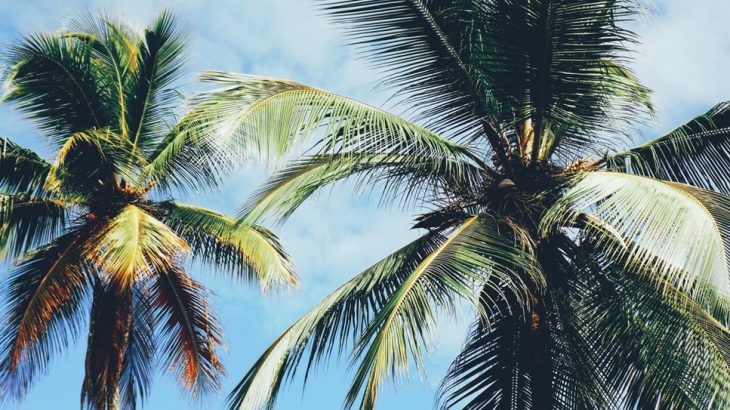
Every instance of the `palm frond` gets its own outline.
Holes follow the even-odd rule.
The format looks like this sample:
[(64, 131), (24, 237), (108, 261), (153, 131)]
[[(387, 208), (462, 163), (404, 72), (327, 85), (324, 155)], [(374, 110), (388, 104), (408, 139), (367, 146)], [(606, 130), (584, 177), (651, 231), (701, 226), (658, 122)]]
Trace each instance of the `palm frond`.
[(131, 319), (128, 339), (123, 360), (123, 369), (120, 379), (120, 402), (123, 408), (135, 409), (139, 403), (145, 400), (152, 382), (155, 368), (155, 354), (156, 350), (154, 328), (154, 302), (151, 297), (151, 293), (147, 282), (134, 284), (131, 299)]
[(194, 398), (198, 398), (204, 393), (220, 390), (220, 378), (225, 372), (217, 357), (217, 347), (222, 344), (222, 334), (216, 319), (208, 306), (205, 287), (194, 281), (178, 264), (173, 264), (165, 269), (157, 271), (151, 291), (155, 301), (155, 322), (162, 326), (160, 353), (162, 354), (162, 365), (173, 373), (182, 387)]
[(244, 221), (254, 222), (269, 218), (281, 224), (301, 205), (309, 198), (324, 187), (351, 178), (357, 178), (357, 186), (366, 186), (379, 182), (383, 183), (381, 202), (388, 202), (399, 197), (406, 201), (424, 199), (439, 186), (453, 187), (462, 184), (478, 183), (480, 175), (479, 169), (465, 161), (453, 162), (426, 157), (416, 157), (386, 154), (336, 154), (311, 156), (297, 160), (280, 170), (252, 195), (239, 212)]
[(69, 213), (68, 204), (64, 201), (29, 196), (24, 194), (8, 195), (0, 195), (0, 254), (8, 258), (15, 258), (41, 245), (45, 245), (63, 233), (65, 229), (69, 224)]
[(474, 1), (481, 5), (479, 17), (486, 33), (482, 39), (480, 65), (490, 80), (490, 89), (501, 103), (511, 108), (511, 123), (525, 122), (524, 134), (518, 137), (523, 157), (529, 157), (536, 161), (545, 144), (555, 145), (558, 131), (564, 130), (562, 139), (580, 137), (590, 145), (580, 148), (589, 152), (599, 146), (613, 146), (623, 143), (614, 136), (601, 138), (599, 133), (609, 131), (613, 134), (620, 134), (615, 121), (632, 122), (646, 112), (645, 101), (634, 98), (646, 94), (646, 89), (618, 72), (629, 73), (625, 65), (629, 58), (627, 46), (635, 41), (635, 34), (626, 29), (625, 23), (636, 13), (636, 3), (630, 0), (594, 0), (577, 2), (562, 0), (545, 0), (530, 2), (516, 0)]
[(306, 374), (320, 362), (324, 356), (336, 349), (344, 349), (367, 325), (380, 306), (384, 304), (413, 269), (447, 239), (437, 233), (429, 233), (396, 251), (341, 286), (296, 322), (273, 343), (238, 384), (229, 397), (229, 409), (273, 409), (279, 390), (284, 382), (293, 378), (302, 359), (307, 363)]
[(166, 269), (173, 259), (187, 251), (188, 245), (167, 226), (163, 223), (135, 205), (127, 205), (112, 219), (101, 228), (87, 246), (90, 259), (94, 261), (115, 285), (121, 289), (129, 289), (135, 281), (150, 277), (156, 270)]
[(434, 324), (436, 307), (451, 309), (456, 295), (468, 300), (477, 305), (474, 295), (474, 283), (501, 288), (501, 294), (512, 293), (520, 306), (527, 309), (532, 302), (531, 289), (544, 287), (544, 278), (534, 259), (530, 258), (530, 244), (518, 242), (518, 238), (495, 218), (486, 214), (473, 217), (462, 224), (436, 249), (413, 270), (374, 317), (357, 342), (355, 356), (361, 360), (345, 403), (345, 407), (351, 407), (363, 389), (360, 409), (374, 409), (378, 387), (389, 375), (404, 374), (409, 370), (409, 356), (417, 366), (422, 369), (422, 354), (429, 349), (428, 333)]
[(138, 69), (139, 53), (137, 49), (139, 38), (128, 26), (114, 21), (110, 16), (99, 16), (88, 12), (70, 21), (70, 31), (60, 33), (60, 37), (73, 39), (88, 46), (93, 54), (93, 60), (98, 86), (108, 94), (109, 109), (114, 115), (114, 123), (104, 124), (125, 137), (128, 135), (127, 118), (127, 91), (132, 77)]
[(686, 124), (660, 137), (627, 151), (609, 156), (605, 159), (608, 169), (693, 185), (702, 188), (730, 195), (730, 184), (727, 177), (730, 172), (730, 124), (730, 102), (723, 102), (715, 106), (706, 113), (695, 118)]
[(683, 292), (709, 312), (716, 312), (724, 324), (730, 319), (730, 280), (728, 276), (729, 225), (730, 201), (724, 196), (682, 184), (670, 183), (634, 175), (606, 172), (595, 172), (583, 175), (548, 211), (543, 220), (543, 230), (548, 231), (557, 226), (567, 226), (586, 213), (610, 227), (610, 232), (601, 227), (592, 230), (595, 224), (588, 219), (588, 229), (603, 233), (607, 256), (623, 260), (631, 269), (646, 273), (660, 283), (665, 281)]
[(190, 245), (192, 257), (252, 282), (257, 283), (264, 289), (295, 285), (298, 281), (288, 256), (274, 234), (261, 226), (242, 223), (219, 213), (203, 208), (172, 202), (160, 203), (161, 219), (183, 239)]
[(55, 35), (40, 34), (28, 37), (11, 47), (7, 55), (7, 64), (10, 68), (5, 79), (10, 88), (4, 96), (4, 101), (12, 102), (32, 119), (53, 139), (59, 143), (63, 143), (68, 135), (94, 128), (102, 128), (113, 123), (114, 115), (110, 110), (113, 105), (107, 101), (107, 94), (99, 83), (92, 59), (93, 55), (92, 50), (88, 45), (71, 38)]
[(43, 184), (51, 165), (31, 150), (22, 147), (6, 138), (2, 138), (2, 150), (0, 153), (0, 191), (7, 193), (16, 193), (21, 192), (36, 193)]
[[(611, 261), (600, 251), (601, 246), (589, 241), (582, 246), (587, 247), (594, 256), (580, 268), (579, 279), (573, 283), (572, 297), (576, 308), (576, 324), (594, 350), (620, 408), (650, 408), (671, 406), (719, 409), (727, 407), (730, 394), (727, 383), (730, 376), (730, 332), (708, 324), (706, 313), (697, 305), (690, 303), (678, 303), (674, 295), (681, 291), (670, 286), (659, 288), (644, 275), (624, 269), (620, 262)], [(631, 340), (631, 343), (617, 343), (620, 341)]]
[(429, 128), (445, 135), (451, 135), (461, 140), (473, 139), (487, 130), (496, 149), (504, 148), (499, 138), (495, 138), (500, 107), (495, 102), (491, 93), (489, 80), (481, 66), (481, 54), (486, 52), (483, 40), (487, 30), (480, 20), (483, 1), (361, 0), (352, 1), (334, 0), (322, 0), (319, 7), (345, 30), (351, 42), (362, 55), (370, 59), (375, 67), (381, 70), (385, 78), (380, 85), (394, 89), (398, 102), (402, 104)]
[(5, 284), (4, 311), (5, 319), (0, 338), (2, 349), (2, 365), (0, 376), (3, 388), (3, 398), (13, 397), (20, 400), (34, 381), (36, 375), (45, 371), (53, 354), (60, 352), (79, 334), (82, 315), (79, 309), (88, 292), (90, 283), (81, 243), (88, 232), (77, 229), (64, 235), (47, 245), (31, 253), (12, 271)]
[(150, 150), (158, 141), (167, 125), (164, 120), (170, 115), (172, 101), (177, 97), (177, 93), (167, 87), (178, 78), (181, 73), (185, 60), (185, 40), (180, 26), (170, 11), (163, 11), (145, 31), (144, 41), (139, 48), (139, 66), (134, 74), (126, 95), (127, 126), (132, 144)]

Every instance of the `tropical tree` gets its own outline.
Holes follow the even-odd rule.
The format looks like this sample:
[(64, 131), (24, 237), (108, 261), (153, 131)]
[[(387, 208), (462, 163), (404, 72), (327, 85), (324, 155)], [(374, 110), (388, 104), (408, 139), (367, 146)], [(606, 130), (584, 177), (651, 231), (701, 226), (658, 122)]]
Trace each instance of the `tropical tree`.
[(274, 235), (262, 226), (236, 223), (234, 219), (211, 210), (173, 201), (172, 193), (212, 188), (226, 171), (212, 172), (198, 166), (202, 146), (177, 144), (180, 134), (190, 140), (202, 132), (194, 109), (177, 118), (179, 94), (173, 87), (184, 65), (185, 37), (171, 14), (165, 11), (139, 35), (127, 26), (105, 18), (88, 17), (71, 23), (69, 31), (28, 36), (11, 46), (7, 54), (6, 100), (33, 120), (56, 156), (51, 162), (5, 138), (0, 155), (0, 245), (5, 259), (16, 263), (3, 281), (4, 314), (0, 339), (0, 389), (4, 398), (21, 399), (38, 375), (46, 370), (52, 355), (61, 352), (81, 334), (88, 313), (88, 337), (81, 407), (101, 409), (133, 408), (147, 393), (157, 365), (171, 372), (192, 397), (219, 388), (224, 370), (216, 354), (222, 342), (222, 332), (208, 301), (208, 291), (186, 271), (186, 259), (267, 288), (293, 284), (296, 280), (286, 256)]
[(730, 103), (722, 103), (677, 129), (627, 151), (639, 127), (653, 115), (648, 91), (627, 68), (635, 35), (625, 27), (639, 6), (628, 0), (322, 0), (319, 6), (350, 35), (350, 39), (384, 74), (382, 83), (405, 113), (403, 118), (363, 103), (296, 82), (244, 75), (209, 73), (203, 78), (221, 87), (207, 94), (199, 108), (217, 132), (217, 149), (279, 156), (297, 147), (310, 150), (280, 169), (243, 208), (239, 223), (282, 222), (315, 192), (346, 179), (379, 190), (382, 201), (410, 205), (419, 212), (413, 224), (423, 235), (346, 282), (286, 330), (256, 362), (230, 396), (230, 408), (273, 408), (281, 386), (304, 367), (305, 381), (315, 367), (336, 352), (348, 352), (355, 372), (343, 406), (373, 409), (380, 385), (415, 368), (422, 370), (440, 314), (457, 315), (459, 303), (472, 305), (475, 317), (460, 354), (454, 360), (441, 385), (437, 403), (446, 408), (484, 409), (489, 408), (728, 408), (730, 404), (729, 274), (730, 224)]

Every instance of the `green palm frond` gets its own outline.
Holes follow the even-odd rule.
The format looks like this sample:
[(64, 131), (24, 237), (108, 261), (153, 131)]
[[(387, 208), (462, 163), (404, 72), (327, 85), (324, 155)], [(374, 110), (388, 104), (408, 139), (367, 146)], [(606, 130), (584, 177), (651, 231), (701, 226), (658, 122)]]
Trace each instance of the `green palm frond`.
[[(730, 280), (728, 274), (727, 254), (730, 249), (730, 228), (727, 217), (730, 213), (730, 201), (724, 196), (689, 186), (621, 173), (595, 172), (580, 176), (577, 181), (548, 211), (543, 221), (543, 230), (548, 231), (557, 226), (568, 226), (586, 212), (611, 228), (610, 232), (599, 226), (593, 231), (616, 237), (604, 239), (607, 255), (624, 260), (627, 265), (652, 277), (660, 283), (664, 280), (688, 295), (691, 299), (711, 312), (718, 312), (723, 322), (727, 324), (730, 304)], [(595, 223), (588, 219), (588, 228), (595, 228)]]
[(54, 35), (37, 35), (27, 37), (21, 42), (11, 47), (8, 54), (10, 68), (5, 79), (10, 86), (4, 97), (4, 101), (12, 102), (37, 123), (53, 139), (61, 143), (71, 134), (95, 128), (102, 128), (113, 122), (114, 115), (109, 102), (98, 81), (92, 60), (92, 50), (88, 45), (71, 38), (65, 38)]
[(96, 233), (87, 246), (88, 257), (98, 265), (111, 282), (121, 289), (129, 289), (134, 282), (151, 277), (157, 270), (166, 269), (175, 258), (187, 252), (188, 246), (186, 242), (176, 235), (174, 231), (163, 223), (135, 205), (127, 205), (118, 215), (108, 222)]
[[(608, 377), (608, 381), (620, 408), (649, 408), (671, 406), (718, 409), (727, 407), (730, 394), (727, 387), (730, 376), (730, 334), (727, 330), (711, 329), (702, 317), (708, 315), (692, 303), (678, 303), (671, 293), (679, 290), (668, 288), (658, 288), (643, 275), (624, 269), (621, 264), (607, 260), (596, 244), (589, 241), (585, 244), (592, 254), (591, 261), (579, 268), (579, 280), (573, 283), (571, 292), (576, 315), (576, 324), (596, 353), (598, 364)], [(633, 343), (617, 343), (618, 340), (631, 340)]]
[(730, 139), (730, 102), (723, 102), (715, 106), (706, 113), (695, 118), (686, 124), (660, 137), (625, 152), (609, 156), (605, 159), (608, 169), (694, 185), (698, 187), (730, 195), (730, 183), (726, 177), (730, 172), (728, 150)]
[(253, 283), (257, 283), (264, 289), (295, 285), (298, 281), (288, 256), (275, 236), (269, 231), (261, 226), (239, 223), (234, 219), (204, 208), (170, 202), (160, 204), (161, 219), (190, 245), (192, 257), (243, 278)]
[(186, 271), (175, 263), (158, 272), (150, 290), (156, 302), (155, 320), (162, 328), (160, 352), (162, 356), (162, 365), (174, 374), (181, 385), (193, 398), (199, 398), (203, 393), (220, 390), (220, 379), (224, 372), (223, 365), (218, 361), (216, 349), (222, 342), (222, 333), (215, 317), (206, 300), (206, 289), (190, 277)]
[(357, 1), (320, 0), (320, 8), (345, 30), (351, 43), (384, 74), (382, 86), (394, 89), (398, 102), (402, 103), (431, 129), (461, 139), (473, 139), (487, 132), (496, 149), (503, 148), (496, 129), (500, 108), (495, 102), (489, 88), (489, 80), (481, 65), (480, 55), (486, 51), (481, 39), (487, 34), (480, 20), (484, 4), (480, 1), (462, 1), (454, 2), (413, 0)]
[(396, 290), (398, 286), (417, 265), (447, 239), (437, 233), (429, 233), (393, 253), (347, 282), (328, 296), (296, 322), (274, 342), (239, 383), (229, 397), (229, 409), (273, 409), (279, 390), (284, 382), (293, 378), (302, 359), (306, 361), (306, 375), (326, 355), (334, 349), (342, 349), (356, 340), (357, 335), (365, 329), (378, 307), (383, 305)]
[(0, 253), (9, 258), (16, 258), (37, 247), (48, 243), (62, 234), (69, 223), (69, 213), (68, 204), (63, 201), (51, 199), (39, 198), (23, 194), (9, 195), (0, 195)]
[(479, 169), (465, 161), (453, 162), (436, 158), (386, 154), (335, 154), (304, 157), (295, 161), (280, 170), (252, 195), (239, 212), (244, 221), (258, 221), (262, 219), (270, 218), (279, 223), (283, 222), (303, 203), (314, 194), (326, 186), (352, 178), (356, 179), (358, 186), (365, 186), (379, 182), (383, 182), (381, 202), (387, 202), (398, 197), (408, 200), (425, 199), (435, 186), (454, 186), (462, 184), (476, 183), (480, 177)]
[(509, 238), (508, 229), (491, 216), (483, 215), (472, 217), (460, 226), (435, 250), (414, 269), (377, 313), (357, 343), (355, 356), (361, 360), (345, 403), (345, 407), (351, 407), (363, 389), (360, 409), (374, 409), (378, 387), (389, 375), (408, 372), (409, 356), (418, 367), (422, 369), (422, 354), (429, 349), (428, 333), (434, 324), (436, 308), (451, 309), (456, 295), (472, 300), (474, 283), (483, 283), (488, 286), (500, 287), (503, 293), (513, 293), (519, 306), (526, 309), (531, 305), (533, 295), (530, 290), (544, 287), (542, 274), (536, 263), (530, 259), (529, 244), (516, 244), (517, 238)]
[(0, 382), (3, 386), (2, 399), (20, 399), (30, 387), (36, 375), (45, 371), (53, 354), (62, 352), (69, 343), (69, 339), (74, 339), (80, 332), (80, 307), (88, 292), (89, 277), (83, 256), (82, 243), (85, 231), (75, 230), (64, 235), (47, 245), (31, 253), (19, 263), (4, 282), (4, 319), (0, 340), (3, 352), (0, 373)]
[(6, 138), (2, 138), (2, 150), (0, 153), (0, 191), (11, 194), (21, 192), (36, 193), (43, 184), (51, 165), (31, 150), (24, 148), (14, 143)]
[(185, 38), (179, 25), (170, 11), (163, 11), (145, 31), (144, 40), (139, 48), (139, 67), (135, 71), (128, 89), (126, 98), (127, 122), (127, 128), (129, 132), (129, 139), (133, 145), (149, 150), (157, 144), (167, 127), (166, 120), (172, 109), (172, 104), (178, 96), (176, 92), (168, 87), (181, 75), (186, 58), (185, 51)]

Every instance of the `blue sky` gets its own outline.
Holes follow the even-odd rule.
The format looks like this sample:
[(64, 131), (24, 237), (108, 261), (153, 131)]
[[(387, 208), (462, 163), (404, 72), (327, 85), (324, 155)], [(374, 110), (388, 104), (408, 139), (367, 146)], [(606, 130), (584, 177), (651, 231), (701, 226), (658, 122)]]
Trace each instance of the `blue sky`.
[[(23, 1), (0, 1), (0, 47), (4, 47), (23, 33), (60, 28), (74, 14), (84, 10), (111, 11), (140, 28), (165, 6), (174, 10), (190, 34), (190, 65), (185, 87), (191, 88), (195, 73), (207, 68), (290, 78), (381, 106), (388, 95), (373, 89), (374, 74), (363, 61), (356, 60), (335, 29), (313, 10), (312, 2), (305, 0), (195, 0), (179, 1), (137, 0), (117, 1), (27, 0)], [(229, 374), (223, 387), (226, 393), (278, 334), (320, 299), (356, 273), (417, 235), (409, 230), (410, 210), (377, 209), (376, 200), (344, 188), (325, 192), (299, 210), (279, 232), (294, 260), (303, 286), (284, 295), (261, 296), (256, 289), (195, 269), (195, 276), (209, 286), (226, 335), (228, 350), (222, 355)], [(641, 79), (654, 90), (659, 116), (645, 131), (648, 137), (679, 124), (717, 102), (730, 98), (730, 84), (727, 74), (730, 63), (730, 34), (725, 17), (730, 14), (730, 4), (724, 0), (703, 0), (698, 2), (653, 0), (648, 5), (648, 11), (635, 25), (642, 39), (634, 67)], [(427, 379), (413, 373), (410, 382), (387, 388), (379, 401), (380, 409), (431, 409), (434, 388), (460, 345), (469, 313), (464, 311), (463, 322), (442, 321), (443, 326), (434, 337), (435, 347)], [(78, 408), (83, 368), (83, 342), (56, 359), (47, 377), (42, 377), (18, 409)], [(334, 361), (323, 371), (318, 372), (302, 395), (301, 383), (294, 382), (282, 394), (279, 409), (340, 409), (350, 375), (347, 361)], [(244, 161), (232, 181), (219, 191), (182, 199), (232, 214), (267, 174), (260, 164)], [(49, 156), (50, 152), (29, 124), (7, 106), (0, 106), (0, 134)], [(183, 409), (189, 406), (168, 375), (159, 376), (144, 409)], [(192, 408), (220, 408), (224, 394), (200, 402)]]

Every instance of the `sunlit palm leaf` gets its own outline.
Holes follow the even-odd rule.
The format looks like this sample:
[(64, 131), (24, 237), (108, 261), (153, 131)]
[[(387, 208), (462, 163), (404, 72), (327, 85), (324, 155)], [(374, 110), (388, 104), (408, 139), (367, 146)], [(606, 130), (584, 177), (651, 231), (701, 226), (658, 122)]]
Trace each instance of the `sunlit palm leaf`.
[(138, 207), (133, 205), (127, 205), (117, 216), (106, 224), (94, 237), (87, 246), (90, 258), (94, 261), (117, 287), (124, 289), (131, 287), (133, 282), (150, 277), (156, 270), (167, 268), (173, 259), (187, 251), (188, 245), (167, 226)]
[(720, 319), (727, 324), (730, 304), (730, 279), (728, 275), (727, 255), (730, 250), (730, 226), (727, 218), (730, 213), (730, 201), (726, 197), (686, 185), (664, 182), (643, 177), (618, 173), (597, 172), (583, 175), (558, 201), (548, 212), (543, 223), (545, 229), (577, 219), (585, 211), (607, 224), (620, 237), (604, 240), (608, 257), (624, 259), (632, 269), (656, 276), (657, 280), (664, 280), (684, 292), (698, 304), (711, 312), (723, 312)]
[(609, 169), (688, 184), (730, 195), (730, 182), (727, 177), (730, 173), (730, 123), (730, 102), (724, 102), (715, 106), (706, 113), (695, 118), (686, 124), (665, 135), (625, 152), (610, 156), (606, 160)]
[(360, 409), (373, 409), (378, 387), (388, 376), (407, 372), (410, 359), (421, 369), (422, 363), (422, 354), (429, 349), (429, 333), (434, 324), (436, 308), (450, 309), (457, 296), (474, 300), (474, 283), (501, 288), (503, 293), (513, 293), (520, 306), (527, 308), (531, 303), (531, 293), (529, 289), (541, 288), (544, 284), (541, 271), (530, 257), (530, 244), (520, 244), (510, 231), (491, 216), (482, 215), (472, 217), (460, 226), (436, 249), (413, 270), (373, 318), (356, 345), (356, 357), (361, 360), (345, 403), (346, 407), (351, 407), (363, 389)]
[(479, 177), (478, 168), (464, 161), (454, 163), (436, 158), (383, 154), (341, 154), (339, 155), (322, 155), (302, 158), (281, 169), (252, 196), (238, 213), (243, 216), (245, 221), (258, 221), (268, 217), (279, 223), (287, 219), (298, 207), (319, 190), (328, 185), (351, 178), (356, 179), (358, 185), (365, 186), (378, 182), (383, 182), (383, 190), (382, 202), (400, 197), (405, 201), (423, 199), (438, 186), (453, 186), (461, 184), (476, 183)]
[(229, 397), (231, 409), (272, 409), (282, 384), (288, 379), (293, 378), (302, 358), (306, 361), (307, 374), (326, 355), (334, 349), (342, 349), (349, 345), (367, 325), (379, 307), (383, 305), (413, 269), (446, 239), (439, 234), (433, 233), (424, 236), (398, 250), (352, 279), (332, 293), (295, 323), (273, 343), (236, 387)]
[(190, 245), (192, 253), (192, 257), (260, 285), (264, 289), (293, 285), (298, 283), (288, 256), (275, 236), (269, 231), (261, 226), (245, 224), (208, 209), (171, 202), (160, 204), (162, 212), (162, 220)]

